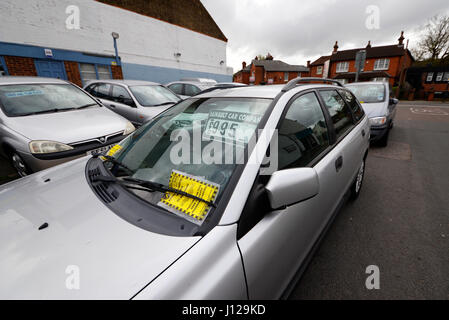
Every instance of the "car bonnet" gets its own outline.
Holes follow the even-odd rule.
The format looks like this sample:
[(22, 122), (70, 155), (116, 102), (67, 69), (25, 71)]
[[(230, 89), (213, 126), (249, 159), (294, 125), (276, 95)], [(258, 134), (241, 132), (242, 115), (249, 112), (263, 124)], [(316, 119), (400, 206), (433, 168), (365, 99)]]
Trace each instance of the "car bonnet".
[(201, 237), (173, 237), (149, 232), (132, 225), (114, 214), (101, 202), (91, 190), (85, 178), (84, 171), (87, 157), (80, 159), (35, 174), (0, 187), (0, 299), (127, 299), (131, 298), (168, 267), (198, 241)]
[(369, 118), (385, 116), (387, 113), (387, 106), (388, 100), (387, 102), (383, 101), (385, 102), (375, 103), (362, 103), (362, 105), (363, 109)]
[(107, 109), (103, 107), (93, 107), (85, 109), (65, 111), (54, 113), (42, 114), (19, 117), (12, 117), (6, 118), (6, 123), (8, 127), (31, 140), (47, 140), (60, 142), (68, 144), (83, 141), (108, 135), (119, 132), (124, 130), (127, 120)]

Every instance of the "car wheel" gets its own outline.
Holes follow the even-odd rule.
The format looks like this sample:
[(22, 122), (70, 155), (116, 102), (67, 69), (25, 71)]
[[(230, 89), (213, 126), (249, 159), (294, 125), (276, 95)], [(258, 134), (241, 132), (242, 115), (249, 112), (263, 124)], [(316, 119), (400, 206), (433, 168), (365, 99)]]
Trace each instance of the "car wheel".
[(10, 160), (13, 166), (20, 177), (24, 177), (30, 174), (30, 172), (28, 168), (23, 160), (17, 152), (14, 151), (10, 153)]
[(388, 144), (388, 142), (390, 130), (389, 128), (387, 131), (381, 139), (379, 140), (378, 145), (382, 147), (386, 147)]
[(360, 167), (354, 182), (353, 183), (351, 187), (351, 199), (354, 200), (358, 198), (363, 182), (365, 171), (365, 159), (363, 159)]

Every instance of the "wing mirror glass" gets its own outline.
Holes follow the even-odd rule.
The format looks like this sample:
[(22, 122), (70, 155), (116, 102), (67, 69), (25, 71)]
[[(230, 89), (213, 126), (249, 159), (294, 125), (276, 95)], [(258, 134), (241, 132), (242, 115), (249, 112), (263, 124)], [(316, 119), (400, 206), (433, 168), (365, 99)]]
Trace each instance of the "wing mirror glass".
[(390, 105), (394, 105), (398, 104), (399, 100), (395, 98), (390, 98)]
[(280, 209), (311, 198), (315, 196), (319, 193), (319, 178), (314, 168), (296, 168), (294, 169), (288, 169), (275, 172), (271, 177), (265, 188), (267, 192), (270, 204), (272, 209)]

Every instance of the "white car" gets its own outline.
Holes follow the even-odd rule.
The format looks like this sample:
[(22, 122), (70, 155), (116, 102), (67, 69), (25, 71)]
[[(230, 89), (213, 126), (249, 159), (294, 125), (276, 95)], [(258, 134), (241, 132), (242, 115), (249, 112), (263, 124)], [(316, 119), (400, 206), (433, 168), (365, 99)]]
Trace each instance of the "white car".
[(145, 124), (105, 155), (82, 159), (38, 173), (0, 187), (0, 299), (275, 299), (288, 295), (325, 230), (348, 197), (356, 198), (360, 194), (369, 144), (369, 122), (353, 94), (335, 81), (315, 78), (310, 80), (330, 82), (334, 85), (306, 83), (307, 77), (291, 80), (286, 86), (257, 86), (213, 91), (181, 102)]

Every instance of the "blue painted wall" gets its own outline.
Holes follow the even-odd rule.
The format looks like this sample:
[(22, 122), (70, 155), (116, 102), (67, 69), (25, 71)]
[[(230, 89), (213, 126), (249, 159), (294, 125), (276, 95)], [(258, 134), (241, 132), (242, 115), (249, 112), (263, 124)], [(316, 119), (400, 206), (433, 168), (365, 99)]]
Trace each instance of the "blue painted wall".
[(122, 62), (122, 68), (123, 74), (125, 79), (140, 80), (152, 81), (164, 84), (168, 83), (168, 82), (180, 80), (182, 78), (194, 77), (199, 78), (207, 78), (216, 80), (218, 82), (232, 82), (232, 75), (226, 75), (209, 73), (178, 69), (161, 67), (147, 65), (135, 64), (130, 63)]
[[(213, 79), (219, 82), (232, 82), (232, 75), (217, 74), (170, 68), (147, 65), (128, 63), (122, 62), (122, 71), (125, 79), (153, 81), (164, 84), (172, 81), (176, 81), (186, 77), (207, 78)], [(112, 56), (99, 55), (60, 49), (47, 48), (52, 50), (53, 56), (52, 60), (67, 61), (71, 61), (96, 64), (111, 65), (116, 58)], [(27, 57), (39, 59), (49, 59), (44, 52), (44, 47), (4, 42), (0, 42), (0, 56), (14, 56)]]

